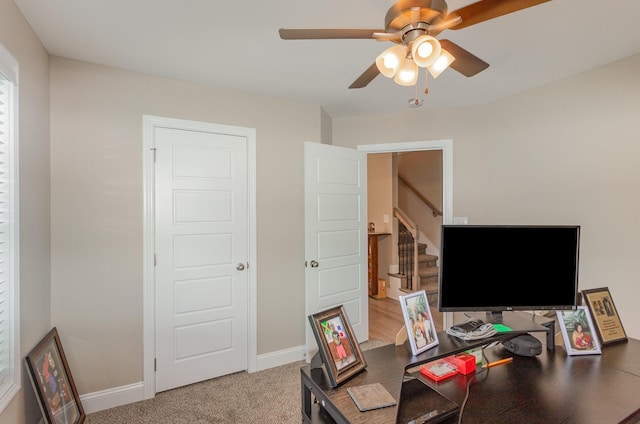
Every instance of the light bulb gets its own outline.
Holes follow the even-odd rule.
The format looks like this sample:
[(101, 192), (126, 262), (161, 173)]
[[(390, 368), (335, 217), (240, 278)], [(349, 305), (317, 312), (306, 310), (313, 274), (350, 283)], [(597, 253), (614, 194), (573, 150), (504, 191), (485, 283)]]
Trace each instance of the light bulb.
[(384, 58), (384, 66), (387, 68), (393, 69), (397, 69), (398, 67), (399, 62), (397, 57), (393, 55), (386, 55)]
[(406, 58), (407, 48), (403, 45), (395, 45), (382, 52), (376, 59), (376, 65), (381, 74), (389, 78), (394, 77), (398, 71), (400, 66)]
[(440, 55), (432, 65), (428, 67), (429, 72), (435, 79), (447, 68), (455, 61), (455, 57), (450, 53), (443, 48)]
[(421, 67), (427, 67), (433, 64), (440, 54), (441, 50), (441, 46), (437, 39), (429, 35), (421, 35), (414, 40), (411, 49), (412, 56), (416, 64)]
[(429, 56), (433, 51), (433, 46), (429, 43), (421, 43), (417, 49), (418, 55), (419, 57), (425, 58)]
[(406, 59), (399, 69), (394, 78), (394, 81), (398, 84), (404, 86), (412, 86), (416, 84), (418, 76), (417, 67), (413, 60), (409, 59)]

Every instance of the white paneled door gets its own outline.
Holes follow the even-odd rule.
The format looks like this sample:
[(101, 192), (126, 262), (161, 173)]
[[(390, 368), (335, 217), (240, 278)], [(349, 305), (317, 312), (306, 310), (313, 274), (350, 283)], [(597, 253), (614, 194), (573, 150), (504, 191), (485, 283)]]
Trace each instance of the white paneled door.
[[(357, 150), (308, 142), (305, 146), (305, 243), (306, 269), (305, 276), (306, 310), (307, 316), (343, 304), (358, 342), (368, 341), (368, 298), (367, 217), (367, 164), (366, 153)], [(307, 355), (318, 349), (308, 321), (306, 325)]]
[(248, 359), (247, 345), (248, 335), (248, 265), (247, 142), (241, 135), (212, 131), (167, 127), (154, 127), (155, 165), (155, 257), (156, 392), (162, 391), (247, 369)]

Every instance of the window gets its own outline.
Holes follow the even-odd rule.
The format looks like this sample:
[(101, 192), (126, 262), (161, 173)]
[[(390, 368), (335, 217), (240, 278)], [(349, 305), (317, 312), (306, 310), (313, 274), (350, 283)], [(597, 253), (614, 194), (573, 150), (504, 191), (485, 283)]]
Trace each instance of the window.
[(19, 273), (18, 200), (17, 121), (17, 87), (18, 65), (8, 51), (0, 44), (0, 412), (4, 410), (20, 388), (20, 375), (19, 310)]

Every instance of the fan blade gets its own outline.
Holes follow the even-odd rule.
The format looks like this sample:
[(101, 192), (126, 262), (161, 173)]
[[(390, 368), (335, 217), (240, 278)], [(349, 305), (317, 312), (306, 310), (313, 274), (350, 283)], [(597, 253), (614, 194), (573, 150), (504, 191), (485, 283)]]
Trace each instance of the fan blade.
[(456, 15), (460, 16), (463, 19), (461, 23), (450, 28), (457, 30), (504, 15), (547, 2), (552, 0), (482, 0), (461, 8), (450, 13), (447, 18), (448, 19)]
[(449, 14), (446, 19), (439, 22), (440, 23), (432, 24), (428, 25), (427, 29), (433, 36), (433, 33), (439, 33), (446, 29), (454, 27), (462, 22), (461, 16), (453, 14)]
[(362, 88), (368, 85), (380, 72), (374, 62), (371, 66), (360, 75), (349, 87), (349, 89), (358, 88)]
[(384, 30), (376, 29), (294, 29), (280, 28), (279, 33), (281, 38), (286, 40), (305, 39), (369, 39), (374, 38), (374, 33), (384, 33)]
[(439, 40), (442, 48), (446, 50), (454, 56), (455, 60), (449, 66), (467, 77), (473, 76), (489, 67), (489, 64), (456, 44), (449, 40)]

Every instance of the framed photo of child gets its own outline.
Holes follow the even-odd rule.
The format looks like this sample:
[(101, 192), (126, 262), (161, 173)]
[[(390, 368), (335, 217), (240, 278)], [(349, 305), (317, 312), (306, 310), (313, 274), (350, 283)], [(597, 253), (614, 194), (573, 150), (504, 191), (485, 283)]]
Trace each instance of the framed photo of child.
[(439, 341), (428, 302), (425, 290), (415, 292), (405, 295), (399, 297), (410, 344), (413, 355), (417, 355), (439, 344)]
[(335, 387), (366, 368), (366, 363), (352, 329), (344, 308), (340, 305), (331, 309), (323, 311), (308, 317), (319, 349), (319, 353), (332, 386)]
[(601, 354), (601, 346), (598, 338), (595, 332), (590, 313), (586, 306), (579, 306), (574, 310), (560, 310), (556, 311), (558, 320), (562, 333), (566, 351), (568, 355), (580, 355)]

